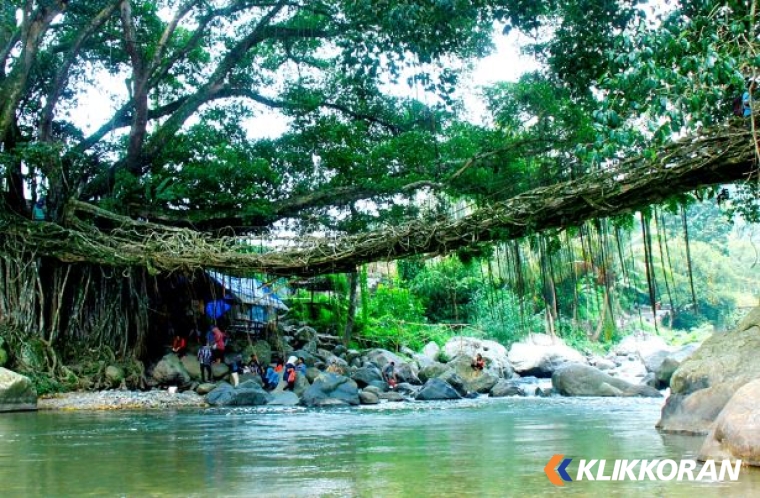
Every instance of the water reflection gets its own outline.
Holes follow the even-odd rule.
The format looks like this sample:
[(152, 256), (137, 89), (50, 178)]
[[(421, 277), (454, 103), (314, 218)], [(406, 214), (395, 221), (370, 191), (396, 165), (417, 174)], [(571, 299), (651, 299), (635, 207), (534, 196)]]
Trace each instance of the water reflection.
[(760, 496), (760, 473), (744, 469), (739, 483), (647, 482), (573, 482), (560, 489), (549, 483), (541, 469), (556, 452), (577, 459), (616, 459), (693, 458), (702, 442), (699, 438), (660, 435), (653, 427), (659, 415), (660, 402), (649, 400), (633, 400), (520, 398), (497, 400), (482, 399), (451, 403), (387, 404), (356, 409), (316, 410), (273, 408), (163, 412), (128, 412), (7, 414), (0, 417), (0, 483), (2, 496), (526, 496), (664, 496)]

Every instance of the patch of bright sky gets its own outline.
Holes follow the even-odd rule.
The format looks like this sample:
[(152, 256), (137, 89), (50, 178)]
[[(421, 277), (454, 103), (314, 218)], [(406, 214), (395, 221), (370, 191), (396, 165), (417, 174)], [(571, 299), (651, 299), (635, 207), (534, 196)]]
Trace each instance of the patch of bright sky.
[[(517, 81), (522, 73), (539, 69), (540, 65), (533, 57), (522, 54), (520, 47), (529, 41), (526, 36), (514, 30), (508, 35), (503, 35), (501, 25), (494, 28), (493, 41), (495, 48), (492, 54), (476, 62), (471, 71), (466, 72), (460, 84), (461, 88), (459, 95), (464, 104), (465, 113), (462, 117), (476, 123), (487, 123), (486, 109), (480, 94), (480, 88), (502, 81)], [(79, 102), (76, 122), (83, 127), (86, 132), (92, 133), (109, 120), (127, 99), (127, 87), (124, 75), (112, 75), (103, 71), (98, 76), (98, 84), (87, 89)], [(246, 124), (252, 139), (263, 138), (275, 138), (287, 131), (291, 120), (278, 111), (263, 111), (248, 120)], [(411, 96), (431, 105), (436, 98), (406, 84), (402, 75), (399, 83), (387, 86), (391, 94)]]
[[(472, 70), (464, 74), (459, 95), (464, 104), (465, 112), (462, 117), (474, 123), (484, 123), (488, 121), (485, 104), (480, 95), (480, 88), (502, 81), (517, 81), (523, 73), (539, 69), (540, 65), (535, 58), (522, 54), (520, 47), (529, 42), (527, 37), (514, 30), (508, 35), (502, 34), (502, 25), (494, 28), (493, 42), (495, 47), (492, 54), (476, 62)], [(287, 117), (276, 111), (262, 113), (248, 120), (247, 123), (251, 138), (275, 138), (287, 131), (290, 122)], [(426, 93), (418, 87), (409, 87), (405, 81), (407, 75), (402, 75), (397, 83), (387, 85), (385, 90), (392, 95), (412, 97), (418, 99), (427, 104), (431, 104), (439, 100), (434, 95)]]
[(499, 82), (515, 82), (525, 73), (541, 69), (541, 65), (534, 57), (523, 54), (521, 48), (531, 42), (528, 38), (517, 30), (513, 30), (507, 35), (503, 35), (500, 25), (495, 31), (493, 39), (495, 49), (492, 54), (478, 61), (474, 69), (464, 82), (463, 97), (466, 114), (464, 118), (476, 123), (482, 124), (488, 121), (486, 109), (484, 101), (481, 97), (481, 89)]

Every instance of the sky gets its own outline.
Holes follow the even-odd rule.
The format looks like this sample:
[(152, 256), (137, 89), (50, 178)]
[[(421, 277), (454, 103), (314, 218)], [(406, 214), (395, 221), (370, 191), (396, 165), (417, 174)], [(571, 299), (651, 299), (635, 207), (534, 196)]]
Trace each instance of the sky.
[[(472, 71), (463, 78), (461, 91), (466, 111), (464, 118), (476, 123), (482, 123), (487, 120), (485, 107), (477, 92), (480, 87), (503, 81), (516, 81), (524, 72), (538, 69), (539, 65), (534, 58), (520, 54), (520, 45), (528, 42), (528, 38), (516, 30), (512, 30), (509, 35), (502, 34), (501, 27), (495, 27), (493, 40), (495, 48), (492, 54), (476, 63)], [(83, 126), (87, 132), (94, 132), (113, 115), (126, 97), (127, 87), (122, 74), (115, 76), (104, 72), (99, 77), (98, 85), (89, 89), (81, 100), (74, 119), (77, 125)], [(249, 138), (253, 139), (278, 137), (288, 129), (288, 119), (278, 112), (263, 112), (248, 121)], [(403, 82), (388, 90), (393, 94), (419, 97), (420, 92), (410, 88)], [(431, 95), (430, 99), (422, 98), (431, 102), (435, 99)]]

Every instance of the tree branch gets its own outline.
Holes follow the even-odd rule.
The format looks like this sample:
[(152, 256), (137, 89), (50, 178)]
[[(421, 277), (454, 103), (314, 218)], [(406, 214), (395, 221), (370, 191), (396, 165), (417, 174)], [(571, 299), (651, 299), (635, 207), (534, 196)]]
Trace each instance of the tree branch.
[(157, 271), (203, 268), (253, 270), (284, 275), (304, 275), (349, 271), (360, 263), (395, 259), (417, 254), (432, 255), (443, 254), (472, 244), (513, 239), (544, 230), (575, 226), (589, 219), (622, 214), (666, 199), (674, 195), (711, 185), (747, 180), (757, 174), (752, 135), (741, 121), (741, 127), (712, 129), (700, 136), (687, 138), (660, 150), (659, 160), (651, 161), (643, 157), (628, 159), (617, 166), (582, 178), (532, 190), (456, 219), (415, 220), (401, 226), (391, 226), (357, 236), (307, 241), (299, 248), (290, 250), (278, 249), (262, 254), (240, 252), (240, 238), (208, 238), (196, 232), (133, 221), (103, 212), (97, 215), (116, 227), (106, 231), (96, 230), (95, 225), (77, 221), (75, 213), (68, 217), (70, 228), (50, 223), (34, 223), (6, 213), (0, 213), (0, 244), (26, 244), (38, 253), (69, 262), (80, 261), (122, 267), (138, 265)]
[(161, 210), (140, 205), (130, 206), (129, 212), (132, 217), (149, 220), (169, 226), (191, 228), (206, 232), (231, 230), (242, 233), (261, 230), (284, 218), (300, 218), (302, 211), (328, 207), (344, 206), (357, 201), (392, 193), (413, 192), (424, 188), (441, 189), (444, 185), (428, 181), (415, 181), (399, 188), (382, 187), (376, 185), (371, 187), (351, 186), (326, 188), (287, 199), (270, 203), (267, 214), (253, 215), (241, 214), (241, 208), (223, 210), (217, 207), (211, 210), (191, 210), (179, 211)]
[(79, 55), (83, 43), (105, 23), (121, 2), (121, 0), (116, 0), (108, 5), (98, 13), (80, 33), (74, 42), (69, 48), (65, 57), (56, 75), (53, 85), (48, 94), (45, 106), (42, 112), (40, 123), (40, 141), (45, 142), (51, 140), (52, 126), (55, 108), (62, 93), (72, 65)]

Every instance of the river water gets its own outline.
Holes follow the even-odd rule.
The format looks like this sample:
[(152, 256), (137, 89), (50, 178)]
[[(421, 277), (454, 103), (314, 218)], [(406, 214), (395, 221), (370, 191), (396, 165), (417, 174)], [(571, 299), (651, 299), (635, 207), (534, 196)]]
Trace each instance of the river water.
[[(522, 497), (545, 496), (652, 496), (697, 498), (745, 496), (760, 496), (760, 471), (742, 468), (739, 482), (637, 481), (606, 482), (575, 480), (579, 459), (675, 459), (694, 458), (702, 438), (660, 435), (654, 428), (662, 400), (582, 398), (507, 398), (425, 403), (398, 403), (348, 409), (308, 410), (299, 408), (201, 409), (173, 411), (47, 412), (0, 414), (0, 497), (173, 496), (206, 497), (349, 496), (410, 497), (467, 496)], [(558, 488), (549, 482), (542, 469), (554, 453), (573, 459), (569, 472), (574, 481)]]

